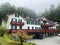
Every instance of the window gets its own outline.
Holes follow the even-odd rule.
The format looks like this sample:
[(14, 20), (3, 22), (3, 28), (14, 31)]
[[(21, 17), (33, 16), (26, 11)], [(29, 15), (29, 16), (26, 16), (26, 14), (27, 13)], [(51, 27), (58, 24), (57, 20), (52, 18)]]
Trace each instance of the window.
[(28, 27), (28, 31), (30, 29), (29, 25)]
[(17, 13), (16, 12), (15, 17), (19, 17), (19, 14)]
[(35, 27), (32, 27), (32, 31), (34, 28)]
[(37, 29), (37, 27), (34, 28)]
[(18, 19), (18, 22), (22, 22), (22, 19)]
[(17, 19), (14, 20), (17, 22)]
[(35, 27), (35, 29), (40, 30), (38, 29), (42, 29), (39, 27)]
[(35, 27), (35, 29), (38, 29), (38, 27)]
[(40, 22), (37, 24), (40, 25)]
[(37, 25), (37, 22), (35, 20), (35, 25)]
[(39, 26), (40, 24), (39, 20), (38, 22), (37, 22)]
[(22, 23), (22, 20), (21, 21)]
[(12, 17), (11, 21), (16, 21), (17, 23), (17, 19), (13, 18)]
[(27, 24), (30, 24), (30, 21), (27, 21)]
[(19, 26), (20, 29), (22, 29), (22, 26)]
[(35, 25), (40, 25), (40, 22), (36, 22), (35, 20)]
[(41, 30), (41, 27), (38, 28)]
[(31, 21), (31, 24), (34, 24), (34, 21)]
[(13, 18), (10, 20), (13, 21)]
[(17, 29), (17, 26), (15, 25), (11, 25), (11, 29)]
[(27, 20), (27, 24), (30, 24), (28, 22)]

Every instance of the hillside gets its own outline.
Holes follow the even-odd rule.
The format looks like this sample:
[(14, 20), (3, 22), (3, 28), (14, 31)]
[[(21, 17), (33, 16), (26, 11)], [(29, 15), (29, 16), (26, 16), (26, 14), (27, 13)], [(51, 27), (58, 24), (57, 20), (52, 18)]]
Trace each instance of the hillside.
[[(9, 34), (4, 34), (4, 37), (0, 37), (0, 44), (3, 45), (20, 45), (20, 42), (15, 41)], [(25, 43), (22, 45), (36, 45), (33, 43)]]
[(9, 43), (17, 43), (19, 42), (15, 42), (8, 34), (5, 34), (4, 37), (0, 37), (0, 43), (3, 45), (9, 45)]

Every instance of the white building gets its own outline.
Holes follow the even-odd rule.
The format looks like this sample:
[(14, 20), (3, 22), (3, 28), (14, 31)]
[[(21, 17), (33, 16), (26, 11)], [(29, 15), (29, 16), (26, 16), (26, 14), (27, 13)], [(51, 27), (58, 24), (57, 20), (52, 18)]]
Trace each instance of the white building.
[(2, 20), (2, 26), (6, 27), (7, 29), (20, 30), (20, 29), (23, 30), (27, 29), (34, 30), (41, 30), (42, 29), (40, 24), (43, 23), (42, 20), (38, 19), (35, 19), (27, 17), (25, 18), (19, 15), (18, 14), (17, 12), (16, 14), (14, 14), (8, 15), (7, 23), (4, 23), (4, 20)]
[(17, 14), (12, 14), (8, 16), (7, 24), (6, 22), (5, 24), (3, 20), (2, 22), (2, 26), (6, 27), (8, 29), (15, 29), (13, 30), (18, 29), (33, 29), (31, 30), (39, 29), (37, 30), (41, 29), (40, 22), (39, 20), (27, 18), (24, 18), (16, 13)]

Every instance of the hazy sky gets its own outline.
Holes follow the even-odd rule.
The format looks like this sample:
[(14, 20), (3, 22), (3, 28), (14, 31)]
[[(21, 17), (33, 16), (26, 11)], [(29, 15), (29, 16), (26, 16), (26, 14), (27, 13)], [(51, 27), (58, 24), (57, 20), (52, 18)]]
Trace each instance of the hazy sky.
[(0, 0), (0, 4), (5, 3), (3, 2), (8, 2), (15, 5), (15, 6), (20, 7), (26, 7), (31, 9), (35, 11), (36, 12), (43, 12), (47, 7), (47, 10), (50, 6), (50, 5), (54, 4), (55, 6), (59, 5), (57, 4), (60, 3), (60, 0)]

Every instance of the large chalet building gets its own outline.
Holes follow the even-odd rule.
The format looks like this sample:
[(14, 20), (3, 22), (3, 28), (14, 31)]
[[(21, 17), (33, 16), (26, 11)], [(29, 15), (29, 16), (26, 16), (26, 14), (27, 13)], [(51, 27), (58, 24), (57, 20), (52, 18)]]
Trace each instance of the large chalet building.
[[(8, 19), (7, 19), (7, 22), (5, 23), (4, 20), (2, 19), (2, 26), (6, 27), (6, 29), (10, 30), (11, 28), (12, 30), (42, 30), (42, 25), (46, 27), (47, 25), (48, 29), (52, 30), (51, 29), (57, 30), (58, 25), (57, 22), (55, 22), (48, 20), (46, 18), (37, 18), (38, 19), (30, 18), (26, 16), (26, 17), (21, 16), (17, 12), (16, 14), (11, 14), (11, 15), (8, 15)], [(48, 25), (51, 24), (52, 26)], [(44, 23), (44, 22), (46, 22)], [(43, 24), (44, 24), (44, 25)], [(45, 25), (46, 25), (46, 26)]]

